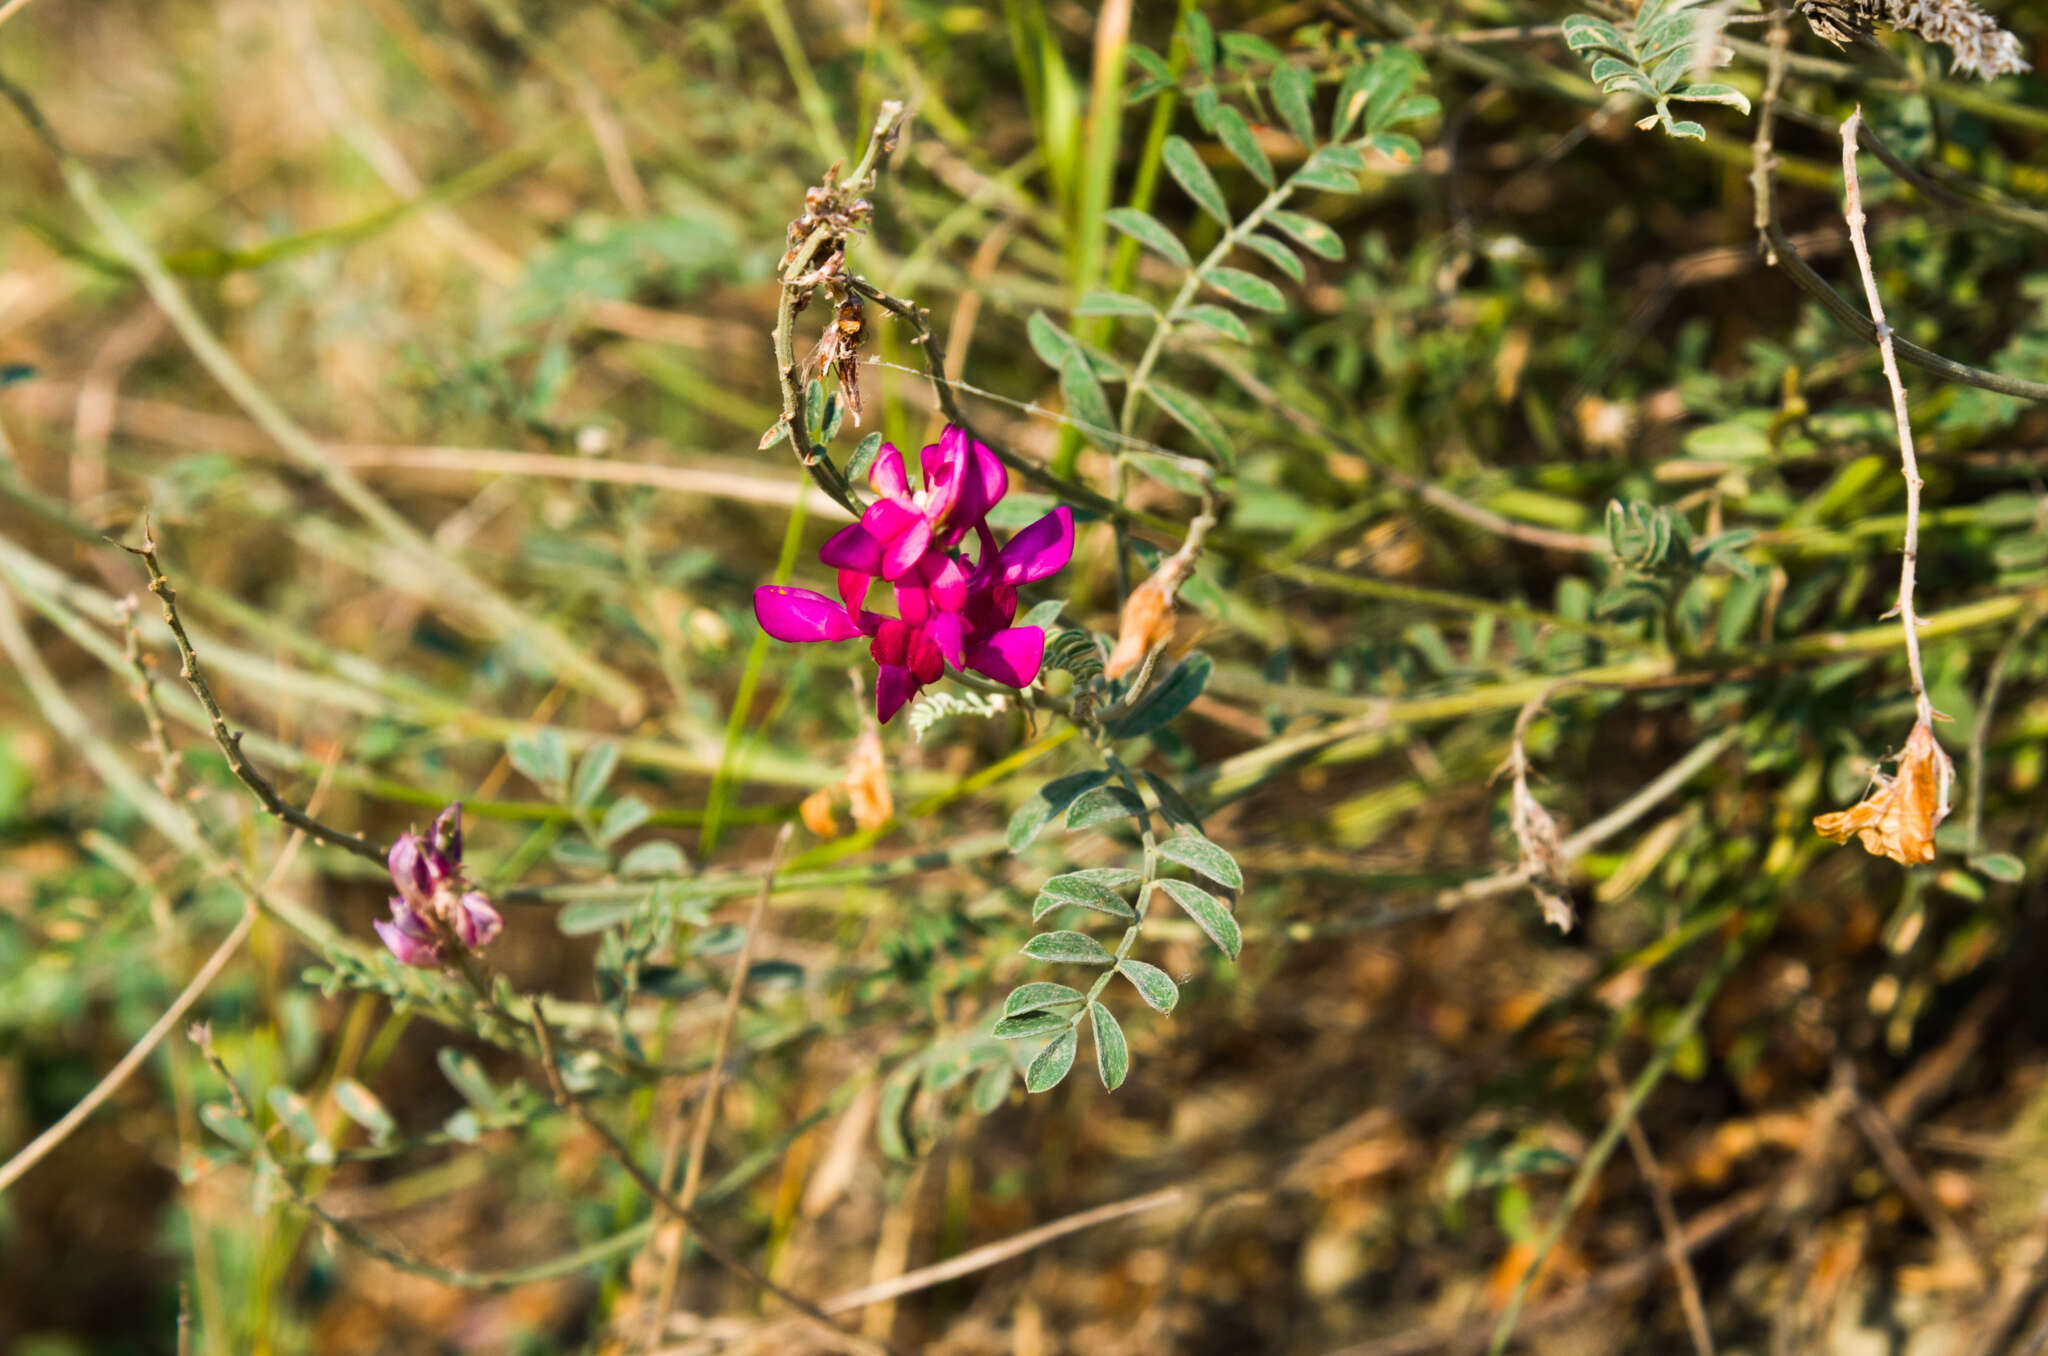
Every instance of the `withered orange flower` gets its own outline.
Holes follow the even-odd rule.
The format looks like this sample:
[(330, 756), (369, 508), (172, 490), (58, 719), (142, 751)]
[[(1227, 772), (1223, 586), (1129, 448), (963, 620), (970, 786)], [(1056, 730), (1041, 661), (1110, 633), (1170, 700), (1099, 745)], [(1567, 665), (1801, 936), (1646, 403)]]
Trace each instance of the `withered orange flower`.
[(1917, 722), (1897, 760), (1897, 775), (1873, 774), (1874, 786), (1867, 796), (1849, 809), (1816, 817), (1812, 823), (1819, 833), (1837, 843), (1845, 843), (1855, 835), (1867, 852), (1907, 865), (1930, 863), (1935, 857), (1934, 832), (1951, 810), (1950, 793), (1955, 766), (1935, 738), (1930, 720), (1923, 717)]
[(856, 827), (867, 831), (886, 825), (894, 815), (893, 799), (887, 780), (887, 765), (878, 725), (866, 724), (850, 756), (847, 776), (839, 782), (820, 788), (804, 799), (798, 811), (802, 821), (811, 832), (826, 839), (838, 835), (837, 807), (842, 803), (849, 805)]
[(1106, 664), (1107, 677), (1117, 678), (1137, 667), (1149, 653), (1171, 638), (1174, 626), (1174, 609), (1171, 589), (1177, 586), (1179, 580), (1164, 581), (1156, 574), (1133, 590), (1123, 610), (1118, 638)]

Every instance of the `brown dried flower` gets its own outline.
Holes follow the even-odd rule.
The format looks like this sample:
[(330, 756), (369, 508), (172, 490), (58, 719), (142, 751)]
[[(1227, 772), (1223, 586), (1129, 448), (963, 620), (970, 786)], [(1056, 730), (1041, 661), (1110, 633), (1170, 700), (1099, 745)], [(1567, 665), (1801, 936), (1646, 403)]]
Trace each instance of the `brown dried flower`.
[(849, 758), (847, 775), (840, 781), (818, 789), (800, 803), (798, 816), (810, 831), (823, 839), (838, 835), (837, 809), (842, 802), (849, 806), (855, 826), (863, 831), (880, 828), (894, 817), (894, 803), (888, 783), (886, 758), (878, 724), (866, 723)]
[(1997, 20), (1967, 0), (1798, 0), (1797, 7), (1818, 36), (1839, 46), (1881, 23), (1918, 35), (1925, 41), (1944, 44), (1953, 50), (1955, 69), (1988, 80), (2002, 74), (2015, 74), (2030, 70), (2017, 37), (2002, 29)]
[(1540, 905), (1546, 922), (1555, 925), (1563, 932), (1569, 932), (1576, 918), (1568, 891), (1569, 863), (1563, 850), (1558, 823), (1535, 798), (1528, 787), (1525, 759), (1518, 755), (1510, 805), (1510, 823), (1519, 848), (1519, 865)]
[(1123, 610), (1118, 637), (1105, 666), (1105, 672), (1109, 678), (1119, 678), (1139, 665), (1147, 655), (1171, 637), (1174, 625), (1174, 612), (1171, 588), (1178, 585), (1178, 578), (1162, 582), (1165, 566), (1160, 571), (1133, 590)]
[(1896, 776), (1873, 773), (1874, 786), (1864, 799), (1846, 810), (1816, 817), (1813, 822), (1817, 832), (1837, 843), (1845, 843), (1854, 834), (1866, 851), (1909, 866), (1933, 861), (1935, 854), (1934, 835), (1938, 826), (1951, 810), (1950, 791), (1954, 775), (1953, 763), (1937, 742), (1929, 718), (1919, 718), (1897, 760)]
[(856, 825), (863, 830), (877, 829), (887, 823), (894, 815), (893, 799), (887, 780), (887, 767), (879, 726), (870, 723), (863, 730), (849, 761), (848, 776), (843, 784), (848, 794), (851, 814)]

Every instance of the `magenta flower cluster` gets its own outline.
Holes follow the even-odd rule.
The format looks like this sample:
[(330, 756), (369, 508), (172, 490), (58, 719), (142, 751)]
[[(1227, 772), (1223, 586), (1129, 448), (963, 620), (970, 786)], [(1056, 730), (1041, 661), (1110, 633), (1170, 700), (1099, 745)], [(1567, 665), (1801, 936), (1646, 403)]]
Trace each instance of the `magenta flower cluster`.
[(391, 921), (375, 920), (373, 925), (386, 947), (405, 965), (435, 969), (449, 960), (443, 934), (466, 950), (475, 951), (489, 944), (502, 929), (502, 918), (485, 895), (468, 887), (462, 875), (461, 804), (450, 804), (436, 818), (429, 836), (408, 832), (395, 841), (387, 857), (390, 876), (398, 894), (390, 899)]
[[(840, 641), (866, 636), (879, 670), (875, 687), (876, 716), (886, 723), (924, 687), (938, 680), (948, 665), (1021, 690), (1036, 680), (1043, 661), (1045, 633), (1035, 626), (1014, 626), (1018, 586), (1047, 578), (1065, 567), (1073, 553), (1074, 531), (1071, 511), (1062, 505), (999, 545), (985, 519), (1008, 490), (1008, 472), (988, 447), (949, 425), (939, 443), (922, 449), (922, 489), (912, 491), (901, 452), (885, 443), (871, 470), (870, 484), (878, 496), (857, 523), (838, 532), (820, 550), (820, 560), (838, 571), (838, 600), (804, 589), (764, 585), (755, 592), (756, 619), (769, 635), (786, 642)], [(897, 616), (889, 617), (866, 609), (865, 602), (877, 579), (892, 585)], [(971, 533), (977, 548), (971, 559), (960, 551)]]

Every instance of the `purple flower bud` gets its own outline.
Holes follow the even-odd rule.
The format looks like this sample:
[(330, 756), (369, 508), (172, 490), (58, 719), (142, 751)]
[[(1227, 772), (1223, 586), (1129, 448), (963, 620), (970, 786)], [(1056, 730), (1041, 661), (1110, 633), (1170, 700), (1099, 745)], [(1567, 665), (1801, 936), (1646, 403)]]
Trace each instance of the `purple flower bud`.
[(440, 966), (447, 958), (443, 937), (451, 937), (465, 949), (476, 950), (488, 945), (502, 929), (502, 918), (483, 893), (463, 888), (461, 804), (448, 805), (434, 820), (429, 838), (409, 832), (400, 836), (389, 851), (387, 863), (397, 895), (390, 900), (391, 921), (377, 920), (372, 924), (387, 948), (404, 964), (424, 968)]
[(437, 968), (441, 962), (440, 949), (426, 923), (403, 899), (394, 898), (389, 901), (393, 921), (373, 920), (373, 927), (386, 946), (401, 963), (418, 968)]
[(434, 821), (431, 837), (434, 847), (447, 858), (455, 871), (459, 872), (463, 853), (462, 809), (461, 802), (454, 802), (442, 810)]
[(470, 891), (461, 896), (455, 915), (456, 931), (465, 946), (474, 951), (485, 947), (496, 937), (502, 928), (502, 917), (482, 892)]
[(391, 878), (403, 901), (414, 909), (426, 908), (434, 885), (427, 868), (425, 857), (428, 846), (417, 834), (409, 832), (400, 836), (393, 844), (388, 855), (388, 867)]

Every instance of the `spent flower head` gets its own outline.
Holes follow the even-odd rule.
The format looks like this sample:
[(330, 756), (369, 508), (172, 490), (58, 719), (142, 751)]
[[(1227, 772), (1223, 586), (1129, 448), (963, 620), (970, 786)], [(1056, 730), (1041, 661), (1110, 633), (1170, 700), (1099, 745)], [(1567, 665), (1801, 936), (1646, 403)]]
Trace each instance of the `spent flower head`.
[(1867, 851), (1908, 866), (1932, 862), (1935, 856), (1934, 832), (1951, 811), (1950, 795), (1955, 765), (1936, 740), (1930, 720), (1924, 714), (1916, 723), (1898, 756), (1895, 776), (1872, 772), (1872, 789), (1850, 809), (1816, 817), (1812, 822), (1819, 833), (1839, 844), (1854, 836)]

